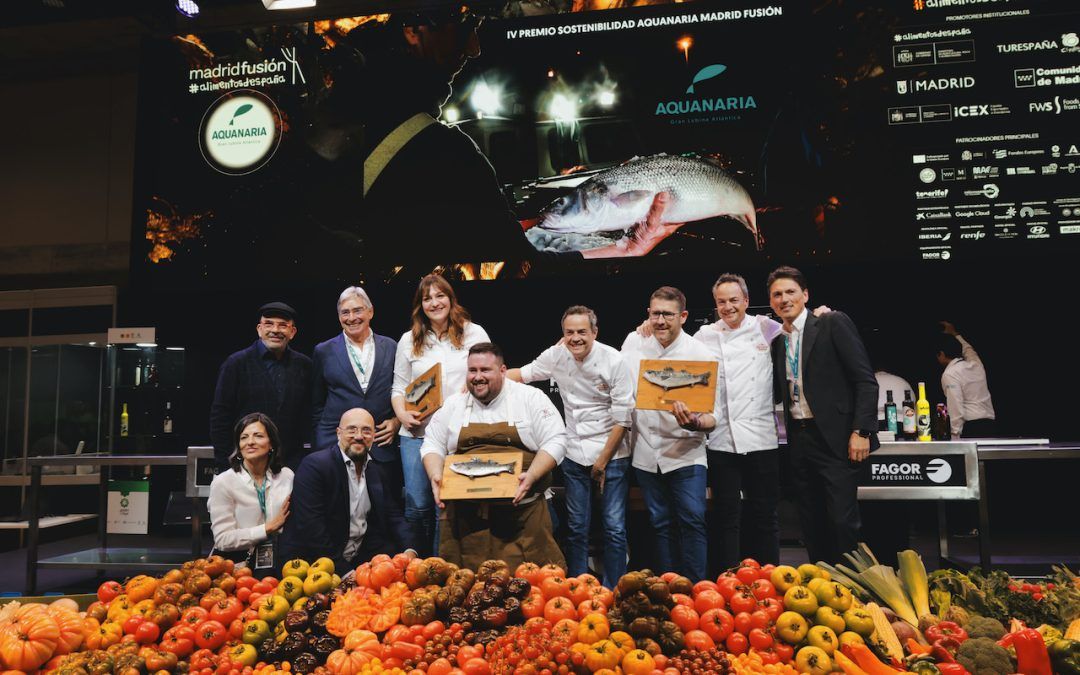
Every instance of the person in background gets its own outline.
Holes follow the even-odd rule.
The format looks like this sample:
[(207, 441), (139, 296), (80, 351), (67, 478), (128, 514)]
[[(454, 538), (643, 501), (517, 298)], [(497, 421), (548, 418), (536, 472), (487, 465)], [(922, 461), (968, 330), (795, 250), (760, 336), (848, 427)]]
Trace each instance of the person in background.
[(486, 331), (471, 321), (468, 311), (459, 304), (451, 284), (441, 275), (429, 274), (421, 280), (413, 300), (411, 329), (403, 334), (397, 344), (391, 400), (395, 414), (400, 422), (400, 453), (405, 482), (405, 517), (412, 531), (421, 535), (412, 544), (422, 557), (437, 555), (434, 501), (429, 480), (419, 456), (430, 415), (420, 420), (421, 413), (406, 409), (405, 395), (407, 386), (437, 364), (441, 370), (441, 392), (444, 399), (465, 389), (466, 361), (469, 348), (476, 344), (490, 341)]
[[(713, 411), (709, 413), (692, 413), (683, 401), (675, 401), (670, 411), (634, 409), (632, 415), (631, 449), (632, 463), (648, 512), (656, 550), (653, 563), (656, 569), (678, 572), (696, 582), (707, 577), (707, 543), (705, 519), (707, 485), (706, 433), (731, 433), (724, 427), (727, 418), (722, 369), (718, 369)], [(684, 293), (676, 288), (665, 286), (654, 291), (650, 298), (647, 313), (652, 334), (646, 337), (632, 331), (623, 342), (621, 353), (632, 374), (636, 389), (642, 359), (667, 359), (697, 361), (716, 361), (710, 349), (681, 330), (688, 317)]]
[(258, 412), (245, 415), (234, 427), (234, 450), (229, 459), (230, 469), (218, 474), (212, 482), (208, 502), (215, 552), (238, 562), (244, 561), (253, 566), (252, 551), (259, 545), (280, 532), (289, 515), (289, 506), (294, 480), (294, 473), (282, 464), (281, 441), (277, 427), (269, 417)]
[(805, 277), (795, 268), (783, 266), (770, 273), (767, 284), (772, 309), (783, 321), (783, 334), (772, 343), (775, 400), (784, 404), (791, 470), (800, 514), (804, 541), (811, 561), (833, 562), (857, 546), (861, 523), (857, 495), (859, 466), (878, 445), (875, 409), (878, 392), (867, 352), (851, 319), (841, 312), (831, 312), (818, 318), (806, 310), (809, 292)]
[[(450, 396), (432, 418), (425, 435), (421, 453), (437, 507), (443, 509), (439, 528), (441, 557), (460, 566), (476, 569), (487, 559), (505, 560), (512, 569), (523, 562), (565, 564), (563, 555), (553, 537), (551, 518), (543, 495), (550, 482), (549, 474), (566, 454), (566, 437), (564, 424), (551, 400), (539, 389), (508, 380), (502, 352), (496, 344), (480, 343), (470, 348), (467, 360), (467, 391)], [(449, 454), (470, 454), (481, 460), (486, 453), (522, 451), (523, 463), (514, 499), (456, 500), (444, 505), (440, 500), (444, 463)]]
[(344, 573), (380, 553), (391, 555), (407, 550), (399, 464), (372, 461), (371, 451), (376, 433), (375, 419), (366, 410), (355, 408), (344, 412), (336, 429), (337, 441), (305, 458), (297, 471), (294, 483), (293, 515), (281, 538), (282, 560), (298, 558), (311, 560), (327, 555), (335, 562), (335, 569)]
[(748, 316), (749, 296), (746, 281), (737, 274), (722, 274), (712, 287), (718, 320), (699, 329), (693, 337), (709, 348), (724, 374), (727, 423), (721, 431), (710, 433), (708, 439), (708, 468), (719, 538), (715, 567), (723, 571), (737, 565), (744, 555), (740, 548), (742, 495), (746, 500), (748, 547), (744, 554), (759, 560), (779, 560), (779, 526), (777, 510), (780, 496), (779, 444), (773, 403), (771, 342), (781, 331), (780, 324), (764, 316)]
[(634, 385), (631, 374), (618, 350), (597, 341), (598, 327), (596, 314), (588, 307), (576, 305), (565, 310), (561, 322), (563, 341), (543, 352), (528, 365), (507, 371), (507, 379), (525, 383), (553, 379), (558, 385), (563, 404), (567, 435), (566, 460), (561, 465), (566, 491), (567, 525), (567, 574), (577, 576), (588, 572), (589, 537), (593, 497), (599, 498), (603, 531), (603, 584), (611, 589), (626, 571), (627, 559), (626, 511), (630, 467), (629, 448), (625, 438), (634, 405)]
[(376, 420), (374, 443), (371, 454), (376, 461), (398, 463), (400, 459), (395, 442), (400, 424), (393, 412), (391, 400), (396, 342), (390, 338), (374, 334), (370, 325), (375, 311), (367, 293), (358, 286), (350, 286), (341, 293), (337, 303), (338, 316), (342, 333), (315, 346), (312, 362), (312, 410), (316, 448), (322, 449), (335, 444), (338, 421), (347, 410), (359, 407), (368, 411)]
[(971, 345), (957, 331), (954, 325), (947, 321), (941, 321), (944, 335), (940, 342), (937, 360), (944, 369), (941, 379), (941, 385), (945, 394), (953, 438), (988, 438), (996, 435), (996, 417), (988, 387), (986, 373), (983, 363)]
[(227, 470), (230, 466), (229, 459), (236, 447), (232, 435), (237, 420), (251, 413), (262, 412), (276, 420), (282, 441), (276, 449), (286, 465), (296, 468), (305, 454), (304, 444), (310, 437), (311, 360), (288, 345), (297, 335), (296, 310), (283, 302), (272, 302), (261, 306), (256, 330), (258, 338), (252, 345), (229, 356), (220, 368), (210, 413), (210, 434), (218, 471)]

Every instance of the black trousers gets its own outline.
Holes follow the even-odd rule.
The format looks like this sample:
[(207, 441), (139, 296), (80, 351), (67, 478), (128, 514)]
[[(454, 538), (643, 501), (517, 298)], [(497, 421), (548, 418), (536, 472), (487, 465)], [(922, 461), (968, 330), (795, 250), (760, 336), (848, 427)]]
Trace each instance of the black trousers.
[(859, 465), (849, 460), (845, 451), (842, 456), (829, 446), (814, 421), (793, 420), (787, 429), (790, 458), (791, 481), (795, 490), (795, 500), (799, 509), (804, 542), (811, 562), (823, 561), (833, 563), (842, 560), (841, 554), (856, 549), (861, 524), (857, 495)]
[(993, 438), (997, 436), (996, 424), (996, 420), (984, 418), (975, 420), (965, 421), (961, 433), (961, 437), (974, 439), (983, 438)]
[[(714, 451), (708, 451), (708, 475), (713, 503), (713, 531), (716, 535), (710, 537), (710, 576), (715, 577), (720, 572), (736, 566), (743, 557), (752, 557), (762, 563), (779, 560), (779, 530), (777, 508), (780, 496), (779, 450), (774, 448), (743, 454)], [(745, 515), (746, 533), (742, 532), (743, 510), (742, 495), (745, 495)], [(746, 541), (745, 552), (741, 548), (741, 539)]]

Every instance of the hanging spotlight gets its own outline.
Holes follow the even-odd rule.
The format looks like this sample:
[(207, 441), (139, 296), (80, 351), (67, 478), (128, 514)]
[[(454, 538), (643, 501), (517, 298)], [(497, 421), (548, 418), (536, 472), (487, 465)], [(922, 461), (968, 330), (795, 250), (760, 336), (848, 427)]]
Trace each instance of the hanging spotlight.
[(196, 17), (200, 13), (200, 8), (198, 4), (195, 0), (175, 0), (175, 6), (176, 10), (185, 17), (192, 18)]

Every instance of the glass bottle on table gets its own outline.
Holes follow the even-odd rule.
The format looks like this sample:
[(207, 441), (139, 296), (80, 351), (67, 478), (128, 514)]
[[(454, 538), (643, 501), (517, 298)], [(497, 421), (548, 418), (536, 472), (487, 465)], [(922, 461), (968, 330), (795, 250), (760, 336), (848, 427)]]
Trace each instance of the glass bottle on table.
[(898, 435), (897, 414), (897, 406), (893, 399), (893, 390), (887, 390), (887, 399), (884, 408), (886, 426), (886, 430), (893, 433), (894, 437)]
[(933, 440), (931, 433), (931, 423), (930, 406), (926, 396), (924, 382), (919, 382), (918, 386), (919, 390), (919, 397), (916, 403), (916, 418), (918, 441), (923, 442), (928, 442)]

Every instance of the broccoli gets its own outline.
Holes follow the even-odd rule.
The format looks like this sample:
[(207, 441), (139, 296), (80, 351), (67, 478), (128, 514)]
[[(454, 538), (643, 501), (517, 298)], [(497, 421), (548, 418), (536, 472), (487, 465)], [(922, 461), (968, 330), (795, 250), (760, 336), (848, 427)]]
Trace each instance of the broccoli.
[(1015, 672), (1015, 668), (1007, 650), (997, 645), (995, 641), (986, 637), (968, 639), (960, 647), (956, 657), (957, 662), (974, 675), (1008, 675)]
[(989, 638), (995, 641), (1001, 639), (1007, 632), (1003, 624), (996, 619), (976, 615), (972, 615), (964, 626), (970, 638)]

